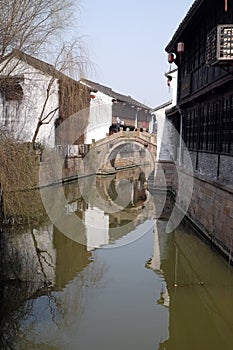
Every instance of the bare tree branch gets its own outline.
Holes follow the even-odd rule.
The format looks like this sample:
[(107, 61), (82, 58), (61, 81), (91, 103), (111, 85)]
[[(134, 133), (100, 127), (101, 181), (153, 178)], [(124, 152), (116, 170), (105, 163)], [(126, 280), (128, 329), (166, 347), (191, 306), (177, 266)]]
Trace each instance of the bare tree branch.
[[(41, 120), (42, 124), (49, 124), (53, 118), (55, 114), (55, 112), (59, 109), (58, 107), (56, 108), (51, 111)], [(46, 120), (47, 120), (47, 122), (43, 122)], [(49, 116), (52, 115), (51, 117)]]
[(79, 1), (71, 0), (2, 0), (0, 3), (0, 58), (3, 57), (12, 50), (12, 48), (18, 49), (31, 54), (36, 54), (49, 42), (51, 43), (54, 38), (66, 30), (74, 19), (75, 10), (79, 5)]

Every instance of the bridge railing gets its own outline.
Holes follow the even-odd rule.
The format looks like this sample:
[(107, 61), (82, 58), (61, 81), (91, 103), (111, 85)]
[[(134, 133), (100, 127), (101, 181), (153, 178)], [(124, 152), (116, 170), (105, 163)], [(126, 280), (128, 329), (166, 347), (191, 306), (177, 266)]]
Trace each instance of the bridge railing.
[(142, 140), (146, 143), (156, 146), (157, 144), (157, 138), (156, 134), (150, 133), (145, 129), (141, 129), (133, 130), (129, 128), (124, 129), (120, 127), (120, 131), (110, 134), (106, 134), (106, 137), (97, 141), (93, 139), (91, 144), (68, 145), (57, 145), (56, 148), (57, 152), (63, 156), (69, 158), (78, 157), (83, 158), (88, 153), (90, 149), (99, 145), (102, 145), (118, 138), (134, 139), (136, 140), (137, 138)]
[(150, 133), (145, 129), (140, 128), (142, 129), (131, 130), (130, 128), (125, 128), (127, 129), (119, 128), (121, 129), (117, 132), (110, 134), (106, 134), (106, 138), (98, 140), (99, 141), (92, 140), (92, 145), (90, 145), (91, 147), (96, 146), (103, 143), (108, 142), (111, 140), (114, 140), (118, 138), (129, 138), (127, 139), (139, 138), (145, 141), (154, 145), (157, 145), (157, 135), (152, 133)]

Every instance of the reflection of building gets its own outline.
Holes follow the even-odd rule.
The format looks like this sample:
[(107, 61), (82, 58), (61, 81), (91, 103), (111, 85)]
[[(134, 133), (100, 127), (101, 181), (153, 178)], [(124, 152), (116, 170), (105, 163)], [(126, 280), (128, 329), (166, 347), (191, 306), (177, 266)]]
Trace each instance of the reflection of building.
[(109, 215), (105, 215), (104, 211), (101, 210), (95, 207), (88, 207), (85, 212), (84, 217), (84, 223), (86, 228), (87, 244), (87, 250), (92, 250), (92, 249), (101, 247), (103, 245), (107, 245), (109, 240)]
[(111, 176), (104, 177), (100, 176), (94, 177), (88, 177), (80, 179), (78, 184), (74, 182), (66, 185), (64, 189), (67, 201), (64, 207), (65, 220), (69, 221), (69, 219), (72, 215), (76, 216), (80, 219), (79, 232), (82, 227), (82, 236), (78, 236), (79, 241), (91, 248), (99, 247), (106, 244), (111, 243), (129, 233), (139, 224), (154, 216), (155, 205), (152, 197), (147, 188), (147, 184), (144, 172), (139, 168), (135, 168), (127, 171), (123, 171)]
[[(226, 349), (231, 348), (233, 339), (232, 332), (232, 318), (231, 311), (233, 306), (232, 295), (232, 273), (217, 255), (197, 236), (186, 226), (181, 226), (172, 233), (165, 234), (167, 221), (158, 220), (155, 224), (154, 255), (148, 262), (147, 266), (154, 270), (160, 277), (164, 278), (168, 293), (169, 317), (169, 339), (161, 342), (159, 349), (164, 349), (171, 350), (180, 348), (193, 350), (200, 349), (220, 349), (223, 343)], [(167, 295), (166, 290), (162, 284), (160, 296), (159, 294), (156, 301), (163, 306)]]
[[(87, 251), (86, 247), (71, 240), (59, 232), (53, 224), (48, 224), (31, 230), (24, 226), (17, 230), (13, 234), (7, 229), (1, 232), (1, 245), (4, 246), (4, 251), (1, 255), (1, 279), (6, 281), (10, 280), (15, 281), (20, 281), (26, 284), (29, 282), (35, 287), (30, 291), (33, 293), (39, 289), (46, 286), (58, 289), (67, 284), (74, 277), (77, 272), (82, 270), (87, 264), (91, 255)], [(68, 257), (66, 255), (69, 250)], [(58, 275), (60, 280), (58, 282)]]
[(64, 234), (60, 233), (54, 226), (54, 232), (53, 241), (54, 247), (56, 254), (56, 267), (55, 271), (56, 277), (55, 289), (60, 290), (64, 288), (71, 281), (72, 281), (75, 276), (86, 268), (90, 263), (91, 253), (87, 251), (86, 246), (78, 243), (68, 238)]
[(54, 285), (55, 279), (56, 253), (53, 246), (53, 225), (49, 224), (36, 228), (20, 227), (12, 234), (9, 229), (5, 228), (1, 233), (1, 245), (5, 247), (1, 253), (1, 275), (3, 280), (14, 280), (24, 282), (32, 281), (36, 285), (35, 289), (45, 285)]
[[(154, 204), (149, 195), (145, 199), (144, 177), (141, 171), (132, 168), (129, 172), (132, 181), (127, 181), (133, 188), (133, 195), (134, 205), (130, 204), (125, 208), (113, 207), (113, 212), (107, 212), (109, 208), (105, 207), (106, 203), (106, 195), (110, 200), (109, 186), (113, 186), (112, 179), (102, 177), (100, 180), (107, 183), (99, 188), (107, 190), (96, 193), (95, 183), (87, 180), (86, 187), (75, 182), (64, 185), (64, 193), (68, 202), (56, 209), (61, 210), (61, 219), (65, 224), (67, 231), (67, 236), (52, 225), (46, 225), (36, 228), (23, 231), (21, 227), (19, 232), (14, 235), (10, 232), (5, 235), (1, 232), (1, 244), (4, 248), (1, 257), (1, 276), (4, 277), (6, 283), (1, 285), (0, 291), (2, 304), (1, 311), (2, 318), (1, 329), (6, 334), (7, 342), (11, 344), (12, 334), (6, 333), (18, 328), (28, 311), (27, 307), (28, 303), (35, 307), (37, 316), (37, 298), (33, 299), (34, 294), (39, 291), (40, 295), (48, 294), (43, 312), (43, 317), (47, 316), (52, 318), (53, 324), (57, 326), (55, 319), (64, 320), (70, 319), (71, 314), (76, 317), (78, 313), (82, 314), (82, 308), (88, 298), (87, 283), (95, 285), (105, 272), (103, 264), (92, 264), (92, 249), (115, 242), (125, 236), (154, 214)], [(80, 219), (79, 226), (75, 220), (75, 236), (70, 234), (73, 228), (69, 223), (74, 215)], [(68, 307), (65, 311), (60, 299), (61, 294), (65, 295)], [(123, 181), (122, 173), (117, 175), (116, 183), (120, 186)], [(9, 319), (8, 315), (11, 310), (18, 315), (14, 319)], [(78, 286), (74, 292), (70, 289), (71, 281)], [(50, 191), (58, 191), (58, 187), (52, 187)], [(9, 280), (11, 280), (11, 289), (9, 293)], [(23, 314), (18, 314), (19, 308)], [(76, 313), (70, 313), (71, 308)], [(17, 282), (12, 287), (13, 281)], [(100, 207), (104, 203), (104, 209)], [(34, 314), (31, 309), (30, 315)], [(82, 244), (76, 242), (86, 242)]]
[[(168, 259), (167, 242), (168, 238), (169, 238), (168, 234), (165, 233), (166, 221), (160, 220), (155, 220), (154, 229), (154, 237), (153, 256), (146, 263), (146, 267), (152, 269), (157, 275), (162, 277), (163, 278), (165, 277), (163, 271), (161, 264), (162, 266), (162, 261), (166, 259)], [(166, 280), (162, 283), (161, 288), (160, 295), (157, 300), (158, 303), (167, 307), (169, 307), (170, 299), (169, 293), (167, 287)]]
[[(0, 271), (1, 276), (0, 291), (0, 349), (6, 349), (15, 347), (15, 341), (23, 342), (22, 348), (26, 348), (25, 340), (29, 333), (25, 330), (25, 339), (23, 339), (22, 324), (26, 319), (31, 321), (30, 327), (38, 321), (39, 314), (43, 314), (43, 321), (47, 315), (52, 318), (54, 324), (56, 323), (55, 318), (63, 319), (71, 312), (63, 313), (64, 309), (59, 300), (59, 292), (63, 291), (68, 288), (70, 282), (87, 267), (91, 262), (91, 253), (87, 251), (86, 247), (69, 239), (62, 234), (52, 225), (48, 224), (37, 228), (20, 227), (12, 229), (1, 231), (1, 247), (5, 248), (1, 250)], [(79, 312), (83, 302), (81, 294), (82, 286), (80, 292), (75, 295), (71, 292), (67, 298), (72, 306), (72, 309), (79, 301), (80, 307), (75, 310)], [(101, 266), (96, 268), (92, 274), (86, 276), (85, 285), (88, 278), (91, 283), (96, 283), (102, 274)], [(38, 308), (37, 298), (43, 294), (43, 299), (48, 301), (48, 304), (42, 302)], [(36, 320), (32, 321), (34, 316), (34, 306), (36, 311)], [(19, 329), (21, 334), (17, 334)], [(16, 340), (19, 335), (20, 340)], [(48, 349), (48, 344), (44, 347)]]

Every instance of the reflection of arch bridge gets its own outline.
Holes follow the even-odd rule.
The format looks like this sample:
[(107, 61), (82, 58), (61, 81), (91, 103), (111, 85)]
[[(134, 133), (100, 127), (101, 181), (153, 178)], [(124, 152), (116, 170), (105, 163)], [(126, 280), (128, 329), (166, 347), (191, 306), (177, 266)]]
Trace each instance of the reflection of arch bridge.
[(91, 144), (90, 151), (86, 160), (88, 164), (96, 173), (105, 174), (114, 173), (117, 169), (121, 169), (126, 167), (148, 165), (148, 175), (154, 168), (156, 159), (157, 145), (157, 140), (155, 135), (147, 132), (138, 130), (136, 131), (123, 131), (122, 128), (119, 132), (111, 134), (105, 138)]

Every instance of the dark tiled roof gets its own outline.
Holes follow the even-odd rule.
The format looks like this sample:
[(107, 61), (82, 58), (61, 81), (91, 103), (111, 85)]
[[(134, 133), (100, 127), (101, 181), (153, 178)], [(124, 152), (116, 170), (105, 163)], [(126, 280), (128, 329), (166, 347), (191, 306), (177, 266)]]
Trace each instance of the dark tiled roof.
[(81, 82), (85, 84), (93, 91), (99, 91), (107, 95), (120, 102), (124, 102), (129, 103), (136, 106), (141, 107), (139, 108), (150, 110), (151, 108), (141, 103), (134, 99), (130, 96), (127, 96), (116, 92), (111, 89), (111, 88), (92, 81), (85, 79), (80, 79), (80, 83)]
[(1, 59), (0, 62), (1, 63), (5, 61), (9, 60), (14, 57), (15, 57), (25, 62), (36, 69), (37, 69), (51, 76), (53, 76), (57, 78), (58, 79), (69, 79), (77, 83), (79, 83), (78, 82), (71, 78), (67, 76), (58, 70), (52, 65), (46, 62), (36, 58), (19, 50), (14, 49), (11, 53)]
[(186, 27), (190, 21), (190, 20), (200, 7), (204, 2), (206, 0), (195, 0), (184, 18), (177, 29), (168, 45), (166, 46), (165, 51), (168, 52), (172, 51), (173, 49), (173, 47), (179, 37)]
[(150, 110), (151, 108), (141, 103), (134, 99), (130, 96), (123, 95), (114, 91), (110, 88), (106, 86), (100, 84), (83, 78), (77, 81), (67, 76), (58, 70), (52, 65), (34, 57), (23, 52), (19, 50), (12, 50), (12, 52), (0, 60), (0, 63), (9, 60), (14, 57), (19, 58), (17, 59), (22, 60), (33, 67), (45, 73), (58, 79), (69, 79), (77, 84), (82, 83), (88, 87), (92, 91), (99, 91), (107, 95), (120, 102), (125, 102), (134, 105), (143, 109)]

